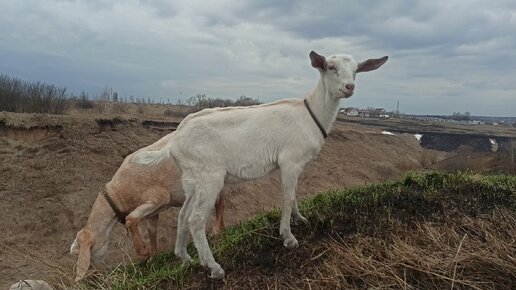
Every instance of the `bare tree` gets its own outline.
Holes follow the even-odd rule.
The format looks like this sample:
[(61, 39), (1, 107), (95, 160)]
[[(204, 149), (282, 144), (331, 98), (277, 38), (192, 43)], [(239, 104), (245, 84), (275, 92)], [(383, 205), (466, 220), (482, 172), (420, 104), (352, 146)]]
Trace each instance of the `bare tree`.
[(50, 113), (59, 114), (64, 112), (66, 105), (66, 88), (40, 82), (28, 82), (2, 75), (0, 75), (0, 110), (19, 112)]

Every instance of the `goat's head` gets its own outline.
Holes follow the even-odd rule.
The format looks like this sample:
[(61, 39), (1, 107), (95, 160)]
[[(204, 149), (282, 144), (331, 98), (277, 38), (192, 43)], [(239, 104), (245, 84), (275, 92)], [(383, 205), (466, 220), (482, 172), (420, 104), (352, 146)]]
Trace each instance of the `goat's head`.
[(343, 54), (338, 54), (330, 56), (327, 58), (311, 50), (310, 57), (312, 66), (318, 69), (324, 82), (327, 92), (331, 97), (340, 98), (347, 98), (353, 95), (355, 86), (354, 82), (356, 73), (369, 71), (377, 69), (385, 63), (388, 58), (387, 56), (377, 59), (369, 59), (365, 61), (357, 63), (352, 56)]
[(81, 280), (85, 275), (90, 265), (90, 260), (96, 261), (100, 260), (104, 257), (107, 252), (108, 246), (108, 239), (100, 239), (93, 234), (88, 230), (82, 228), (77, 234), (75, 239), (72, 244), (70, 248), (70, 254), (78, 256), (78, 259), (76, 265), (76, 281)]

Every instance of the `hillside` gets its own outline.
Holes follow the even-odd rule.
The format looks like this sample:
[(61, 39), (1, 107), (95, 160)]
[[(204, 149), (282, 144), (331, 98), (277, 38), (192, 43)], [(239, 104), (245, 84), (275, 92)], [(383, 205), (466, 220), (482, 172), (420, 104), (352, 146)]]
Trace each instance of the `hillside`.
[(516, 282), (516, 182), (516, 176), (498, 175), (481, 175), (469, 173), (411, 173), (399, 181), (330, 192), (302, 201), (301, 212), (309, 219), (309, 224), (295, 227), (294, 233), (299, 239), (300, 247), (293, 251), (284, 250), (278, 234), (279, 212), (275, 210), (267, 212), (237, 226), (229, 228), (211, 241), (213, 252), (228, 274), (224, 281), (211, 281), (196, 262), (186, 269), (180, 267), (171, 253), (162, 255), (145, 264), (117, 268), (90, 280), (90, 287), (115, 289), (169, 289), (178, 287), (188, 289), (211, 288), (240, 289), (434, 289), (512, 289)]

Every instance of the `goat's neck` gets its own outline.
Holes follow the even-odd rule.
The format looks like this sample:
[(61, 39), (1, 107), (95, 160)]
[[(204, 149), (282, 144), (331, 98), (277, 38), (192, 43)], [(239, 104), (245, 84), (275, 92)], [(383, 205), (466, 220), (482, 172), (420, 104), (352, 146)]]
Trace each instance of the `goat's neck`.
[(324, 82), (323, 78), (320, 78), (317, 85), (313, 90), (306, 98), (310, 107), (314, 113), (316, 117), (322, 125), (326, 132), (329, 132), (334, 121), (335, 121), (340, 105), (340, 99), (331, 97), (328, 93)]
[(117, 222), (117, 219), (113, 211), (103, 196), (99, 195), (93, 206), (89, 217), (87, 223), (87, 227), (92, 231), (98, 233), (102, 233), (105, 235), (109, 235), (114, 226)]

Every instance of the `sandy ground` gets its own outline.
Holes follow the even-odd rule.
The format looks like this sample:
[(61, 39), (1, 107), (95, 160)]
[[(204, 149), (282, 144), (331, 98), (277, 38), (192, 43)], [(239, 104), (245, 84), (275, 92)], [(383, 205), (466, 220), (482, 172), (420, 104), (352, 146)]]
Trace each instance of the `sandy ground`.
[[(99, 192), (128, 154), (155, 141), (169, 131), (142, 127), (140, 119), (125, 120), (112, 126), (97, 122), (94, 117), (62, 116), (46, 116), (0, 113), (0, 241), (0, 288), (4, 289), (17, 280), (29, 278), (52, 281), (72, 279), (74, 259), (68, 253), (70, 245), (79, 229), (85, 224), (90, 208)], [(445, 154), (422, 149), (412, 135), (383, 135), (380, 128), (368, 127), (357, 124), (336, 124), (319, 156), (309, 164), (300, 178), (298, 186), (298, 197), (302, 198), (325, 191), (351, 186), (366, 184), (400, 176), (404, 172), (429, 166), (444, 158)], [(265, 179), (227, 187), (228, 194), (225, 216), (227, 225), (234, 225), (256, 213), (279, 205), (279, 177), (276, 173)], [(137, 257), (122, 225), (116, 225), (109, 252), (101, 268), (126, 262)], [(158, 245), (160, 251), (172, 250), (175, 239), (177, 208), (162, 213), (159, 226)]]

